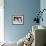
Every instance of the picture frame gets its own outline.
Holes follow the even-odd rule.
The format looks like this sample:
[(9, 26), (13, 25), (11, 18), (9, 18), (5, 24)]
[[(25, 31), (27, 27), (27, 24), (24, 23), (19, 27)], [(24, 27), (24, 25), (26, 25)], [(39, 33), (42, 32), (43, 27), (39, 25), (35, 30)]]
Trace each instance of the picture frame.
[(12, 23), (16, 25), (23, 25), (24, 23), (24, 16), (13, 16), (13, 20)]

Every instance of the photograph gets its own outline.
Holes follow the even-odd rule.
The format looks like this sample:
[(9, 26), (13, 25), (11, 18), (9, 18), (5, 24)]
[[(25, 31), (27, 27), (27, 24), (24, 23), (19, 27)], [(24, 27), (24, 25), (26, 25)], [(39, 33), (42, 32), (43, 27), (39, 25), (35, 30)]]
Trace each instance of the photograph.
[(23, 20), (24, 22), (23, 17), (23, 16), (13, 16), (13, 24), (23, 24)]

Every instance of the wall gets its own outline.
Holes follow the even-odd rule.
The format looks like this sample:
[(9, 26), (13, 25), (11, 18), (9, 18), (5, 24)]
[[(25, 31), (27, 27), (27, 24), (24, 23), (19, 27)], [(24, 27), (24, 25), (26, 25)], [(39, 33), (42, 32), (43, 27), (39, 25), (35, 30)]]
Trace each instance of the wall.
[[(36, 14), (35, 13), (39, 11), (40, 7), (40, 0), (7, 0), (3, 1), (5, 2), (4, 6), (5, 4), (4, 9), (4, 21), (5, 19), (4, 24), (4, 26), (5, 30), (4, 28), (5, 36), (5, 40), (10, 41), (17, 41), (21, 38), (23, 37), (31, 30), (34, 17), (36, 17)], [(12, 16), (14, 15), (24, 15), (24, 25), (13, 25), (12, 22)]]
[[(46, 17), (46, 10), (43, 12), (42, 18), (43, 16), (43, 23), (41, 20), (40, 25), (45, 26), (46, 26), (46, 19), (45, 21)], [(41, 0), (40, 3), (40, 7), (41, 11), (44, 9), (46, 9), (46, 4), (46, 0)]]

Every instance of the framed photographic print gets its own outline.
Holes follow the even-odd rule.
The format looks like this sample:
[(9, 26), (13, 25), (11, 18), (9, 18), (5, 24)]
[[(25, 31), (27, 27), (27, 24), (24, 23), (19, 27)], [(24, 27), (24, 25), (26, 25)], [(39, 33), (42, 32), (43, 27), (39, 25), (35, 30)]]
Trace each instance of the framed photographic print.
[(13, 24), (23, 24), (24, 22), (24, 20), (23, 16), (13, 16)]

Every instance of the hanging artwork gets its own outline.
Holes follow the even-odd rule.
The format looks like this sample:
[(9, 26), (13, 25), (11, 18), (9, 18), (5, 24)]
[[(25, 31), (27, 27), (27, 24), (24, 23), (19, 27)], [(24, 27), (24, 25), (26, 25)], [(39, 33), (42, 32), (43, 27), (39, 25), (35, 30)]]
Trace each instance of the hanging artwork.
[(23, 16), (13, 16), (13, 24), (23, 24), (24, 22), (23, 23), (24, 19), (23, 21)]

